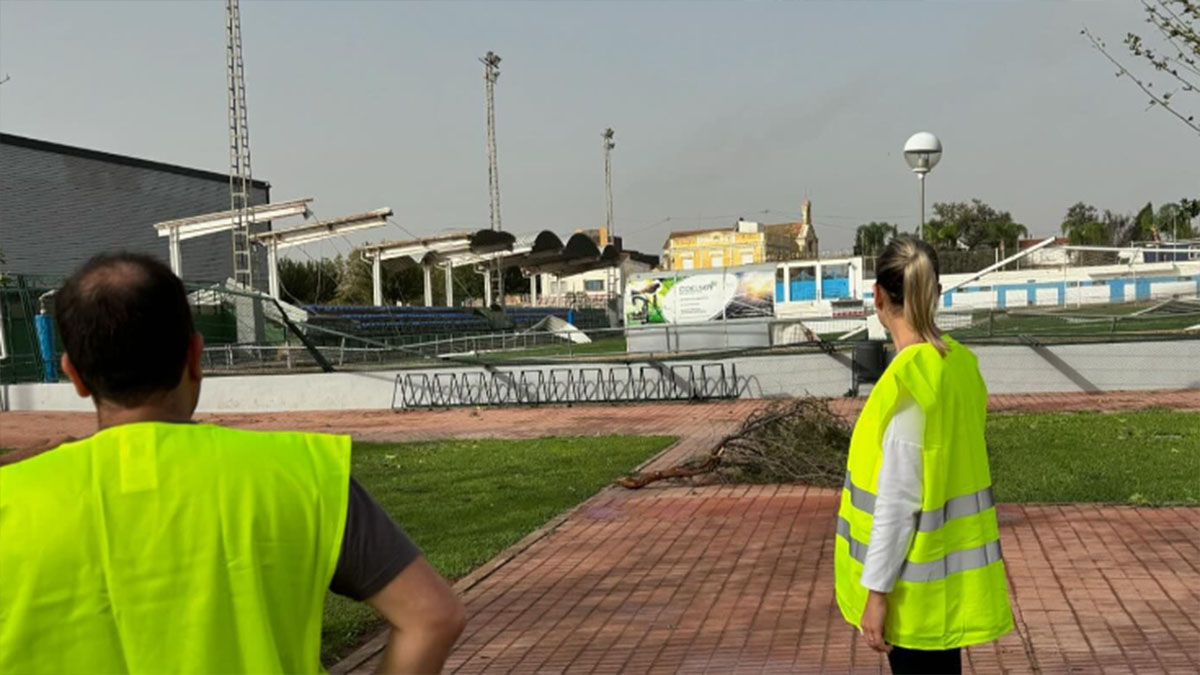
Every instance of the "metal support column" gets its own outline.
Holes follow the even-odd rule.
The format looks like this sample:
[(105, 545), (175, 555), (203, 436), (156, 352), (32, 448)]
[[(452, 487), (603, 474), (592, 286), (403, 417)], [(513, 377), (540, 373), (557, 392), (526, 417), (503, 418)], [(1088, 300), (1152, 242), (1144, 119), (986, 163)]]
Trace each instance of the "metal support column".
[(454, 307), (453, 270), (453, 266), (448, 264), (444, 267), (445, 277), (445, 284), (446, 306), (449, 307)]
[(432, 266), (428, 265), (422, 265), (424, 284), (424, 302), (425, 306), (429, 307), (433, 306), (432, 271), (433, 273)]
[(373, 305), (377, 306), (383, 306), (382, 287), (381, 257), (379, 253), (375, 253), (372, 258)]
[(484, 285), (485, 305), (489, 308), (493, 305), (492, 276), (490, 266), (483, 272), (484, 278)]
[(269, 291), (272, 298), (280, 299), (280, 284), (277, 255), (278, 245), (277, 241), (273, 239), (267, 244), (268, 262), (268, 269)]
[(182, 278), (180, 240), (180, 234), (178, 228), (172, 228), (169, 237), (169, 254), (170, 266), (175, 275)]
[(539, 275), (535, 274), (529, 277), (530, 287), (530, 304), (534, 307), (538, 306), (538, 281)]

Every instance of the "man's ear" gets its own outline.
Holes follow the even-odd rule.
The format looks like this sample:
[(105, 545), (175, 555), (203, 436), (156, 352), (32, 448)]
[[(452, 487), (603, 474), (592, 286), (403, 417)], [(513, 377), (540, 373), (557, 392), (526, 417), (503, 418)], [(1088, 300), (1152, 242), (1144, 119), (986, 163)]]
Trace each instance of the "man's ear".
[(65, 352), (61, 356), (60, 363), (61, 369), (70, 379), (79, 397), (87, 398), (91, 396), (90, 390), (82, 380), (67, 353)]
[(202, 378), (202, 369), (201, 364), (204, 347), (204, 343), (203, 336), (198, 332), (194, 332), (190, 341), (187, 353), (187, 376), (194, 381), (199, 382)]

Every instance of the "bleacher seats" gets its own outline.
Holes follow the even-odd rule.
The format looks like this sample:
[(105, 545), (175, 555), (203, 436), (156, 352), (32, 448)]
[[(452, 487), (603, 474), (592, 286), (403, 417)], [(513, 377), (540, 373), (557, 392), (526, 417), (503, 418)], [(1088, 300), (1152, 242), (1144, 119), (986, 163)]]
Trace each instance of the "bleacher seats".
[(304, 308), (309, 314), (310, 323), (343, 332), (371, 337), (414, 335), (457, 335), (491, 333), (491, 325), (486, 318), (469, 309), (437, 307), (349, 306), (327, 305), (310, 305)]

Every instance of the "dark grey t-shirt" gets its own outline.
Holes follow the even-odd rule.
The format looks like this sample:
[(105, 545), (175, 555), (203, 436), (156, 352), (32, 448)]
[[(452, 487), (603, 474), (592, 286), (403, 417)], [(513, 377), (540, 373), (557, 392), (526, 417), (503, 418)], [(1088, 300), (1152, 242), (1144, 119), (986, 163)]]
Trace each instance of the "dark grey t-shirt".
[(336, 570), (329, 587), (333, 592), (359, 601), (366, 599), (380, 591), (420, 555), (419, 549), (395, 522), (357, 481), (350, 478), (346, 526)]

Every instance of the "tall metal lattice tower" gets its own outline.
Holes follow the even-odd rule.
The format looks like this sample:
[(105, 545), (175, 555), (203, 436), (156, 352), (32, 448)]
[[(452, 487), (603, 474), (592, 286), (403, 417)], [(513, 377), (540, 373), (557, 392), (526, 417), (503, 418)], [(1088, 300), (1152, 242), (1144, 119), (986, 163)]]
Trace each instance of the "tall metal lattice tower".
[(226, 31), (230, 167), (229, 177), (231, 208), (233, 215), (232, 241), (234, 281), (252, 287), (252, 266), (250, 237), (252, 192), (251, 163), (239, 5), (239, 0), (226, 0)]
[[(605, 170), (606, 224), (606, 231), (608, 240), (615, 245), (613, 226), (611, 151), (615, 148), (614, 130), (610, 127), (605, 129), (602, 134)], [(615, 267), (609, 267), (607, 274), (607, 290), (610, 300), (621, 296), (618, 286), (621, 280), (620, 271)]]
[(610, 239), (613, 235), (613, 222), (611, 156), (611, 150), (615, 148), (614, 135), (614, 130), (611, 128), (606, 128), (602, 135), (603, 141), (605, 172), (606, 206), (606, 226)]
[[(502, 229), (501, 218), (499, 177), (498, 173), (495, 122), (494, 89), (500, 73), (499, 68), (501, 57), (490, 50), (485, 57), (479, 59), (485, 66), (484, 72), (486, 92), (487, 116), (487, 145), (489, 165), (490, 225), (492, 230), (498, 231)], [(500, 305), (504, 305), (504, 274), (498, 258), (487, 273), (494, 276)], [(490, 302), (494, 301), (493, 297), (486, 299)]]
[(487, 124), (487, 146), (489, 166), (490, 222), (492, 230), (501, 230), (500, 193), (497, 160), (494, 95), (495, 84), (500, 74), (499, 67), (502, 58), (490, 50), (485, 57), (479, 59), (485, 66), (484, 74), (486, 86)]

